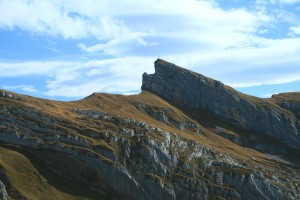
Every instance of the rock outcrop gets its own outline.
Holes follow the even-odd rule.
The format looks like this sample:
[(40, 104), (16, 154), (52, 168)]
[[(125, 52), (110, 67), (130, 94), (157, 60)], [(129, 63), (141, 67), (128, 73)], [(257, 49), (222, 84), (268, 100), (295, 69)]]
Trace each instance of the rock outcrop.
[(18, 100), (19, 98), (15, 95), (6, 91), (2, 90), (0, 90), (0, 97), (7, 98), (7, 99), (11, 99)]
[(175, 119), (171, 116), (174, 116), (174, 111), (166, 109), (165, 109), (162, 107), (151, 106), (143, 104), (140, 104), (136, 107), (140, 110), (145, 112), (156, 119), (166, 124), (173, 125), (179, 129), (181, 130), (192, 129), (197, 129), (199, 125), (194, 121), (193, 121), (185, 119), (178, 120), (180, 119)]
[(291, 92), (287, 93), (282, 93), (274, 95), (273, 94), (271, 100), (275, 102), (277, 104), (283, 108), (288, 110), (292, 112), (295, 116), (296, 117), (300, 120), (300, 93), (294, 92)]
[(1, 181), (0, 179), (0, 199), (3, 200), (7, 200), (8, 198), (8, 196), (5, 186)]
[(159, 96), (173, 104), (189, 111), (195, 111), (200, 110), (211, 113), (240, 128), (268, 135), (289, 146), (295, 148), (300, 148), (300, 123), (297, 118), (274, 104), (270, 103), (265, 100), (249, 96), (244, 95), (236, 91), (220, 82), (180, 67), (159, 59), (155, 63), (155, 74), (151, 74), (143, 73), (143, 79), (142, 90), (151, 92)]

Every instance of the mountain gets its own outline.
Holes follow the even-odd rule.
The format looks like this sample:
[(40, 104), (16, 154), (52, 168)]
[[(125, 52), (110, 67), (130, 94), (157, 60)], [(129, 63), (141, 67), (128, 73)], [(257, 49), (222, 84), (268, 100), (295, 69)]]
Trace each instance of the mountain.
[(0, 89), (0, 199), (139, 199), (259, 199), (300, 199), (300, 193), (300, 93), (286, 93), (275, 95), (268, 99), (262, 99), (240, 93), (220, 82), (159, 59), (155, 63), (155, 74), (143, 74), (142, 94), (127, 96), (95, 93), (79, 101), (63, 102), (36, 98), (7, 91)]

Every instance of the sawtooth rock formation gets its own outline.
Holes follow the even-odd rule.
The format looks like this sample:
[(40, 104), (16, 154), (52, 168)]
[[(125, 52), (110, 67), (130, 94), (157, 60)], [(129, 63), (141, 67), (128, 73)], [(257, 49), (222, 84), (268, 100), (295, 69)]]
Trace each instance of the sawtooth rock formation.
[(275, 95), (269, 99), (261, 99), (242, 94), (219, 82), (159, 59), (155, 63), (155, 74), (151, 75), (143, 74), (142, 94), (127, 96), (95, 93), (79, 101), (61, 102), (36, 98), (7, 91), (0, 90), (0, 199), (70, 199), (74, 200), (85, 199), (121, 199), (146, 200), (231, 199), (296, 200), (300, 198), (299, 121), (300, 93), (287, 93)]

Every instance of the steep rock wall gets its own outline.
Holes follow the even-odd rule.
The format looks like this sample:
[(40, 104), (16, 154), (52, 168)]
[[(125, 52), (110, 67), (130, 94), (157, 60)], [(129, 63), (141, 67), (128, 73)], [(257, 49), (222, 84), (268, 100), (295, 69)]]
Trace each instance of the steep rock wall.
[[(149, 91), (178, 106), (191, 110), (201, 109), (212, 113), (242, 129), (250, 130), (268, 135), (284, 143), (289, 146), (296, 148), (300, 148), (300, 122), (292, 115), (291, 115), (280, 108), (270, 104), (262, 99), (251, 97), (251, 98), (241, 94), (220, 82), (206, 77), (202, 75), (180, 67), (159, 59), (155, 63), (155, 74), (151, 74), (143, 73), (143, 79), (142, 90)], [(250, 99), (252, 98), (256, 101)]]

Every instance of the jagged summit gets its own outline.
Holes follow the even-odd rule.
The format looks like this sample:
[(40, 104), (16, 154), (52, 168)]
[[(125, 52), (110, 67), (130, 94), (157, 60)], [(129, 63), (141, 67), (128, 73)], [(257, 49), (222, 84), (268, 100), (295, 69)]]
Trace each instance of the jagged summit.
[[(166, 61), (162, 59), (158, 59), (154, 62), (154, 66), (156, 70), (156, 74), (157, 73), (163, 72), (161, 73), (171, 70), (178, 71), (178, 72), (194, 74), (196, 76), (200, 76), (204, 77), (203, 75), (199, 74), (196, 73), (192, 71), (176, 65), (167, 61)], [(207, 76), (206, 78), (208, 78)]]
[[(206, 82), (217, 86), (219, 85), (223, 85), (221, 82), (210, 78), (187, 69), (181, 67), (174, 64), (161, 59), (157, 59), (154, 63), (155, 70), (155, 74), (154, 75), (163, 77), (165, 76), (171, 78), (175, 75), (178, 74), (183, 74), (187, 76), (191, 76), (196, 78), (200, 81)], [(151, 76), (153, 75), (148, 75), (146, 72), (143, 75), (143, 79), (142, 90), (147, 90), (147, 85), (143, 83), (146, 82), (148, 76), (152, 77)]]

